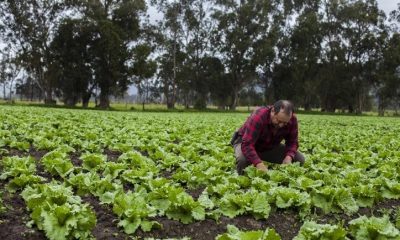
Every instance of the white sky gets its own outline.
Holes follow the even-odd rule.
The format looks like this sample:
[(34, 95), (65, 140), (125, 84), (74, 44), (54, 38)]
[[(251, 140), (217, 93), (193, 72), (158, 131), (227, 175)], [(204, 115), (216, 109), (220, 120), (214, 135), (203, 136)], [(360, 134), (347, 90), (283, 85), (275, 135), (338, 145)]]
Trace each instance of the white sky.
[(386, 13), (387, 17), (391, 11), (396, 10), (398, 5), (400, 2), (400, 0), (377, 0), (378, 6), (380, 9), (384, 10), (384, 12)]
[[(397, 9), (398, 8), (398, 4), (400, 4), (400, 0), (377, 0), (378, 6), (381, 9), (385, 12), (387, 16), (388, 16), (390, 12)], [(156, 9), (148, 4), (148, 13), (152, 22), (155, 20), (160, 20), (162, 16), (160, 13), (158, 13)]]

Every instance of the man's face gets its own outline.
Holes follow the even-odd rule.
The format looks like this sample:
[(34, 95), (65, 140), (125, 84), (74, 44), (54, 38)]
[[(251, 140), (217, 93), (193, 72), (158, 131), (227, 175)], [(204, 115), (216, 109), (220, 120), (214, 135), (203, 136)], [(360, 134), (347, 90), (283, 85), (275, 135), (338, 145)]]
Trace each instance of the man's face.
[(292, 114), (288, 115), (282, 111), (281, 111), (277, 114), (276, 115), (274, 110), (272, 110), (271, 113), (271, 121), (274, 128), (281, 128), (287, 125), (290, 120)]

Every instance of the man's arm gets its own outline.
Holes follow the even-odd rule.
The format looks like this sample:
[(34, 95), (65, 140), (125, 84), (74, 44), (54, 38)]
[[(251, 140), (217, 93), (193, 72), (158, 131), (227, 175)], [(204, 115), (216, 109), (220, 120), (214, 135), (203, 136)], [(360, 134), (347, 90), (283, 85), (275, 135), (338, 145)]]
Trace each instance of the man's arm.
[(291, 163), (297, 151), (298, 147), (298, 127), (297, 118), (295, 118), (291, 127), (288, 134), (285, 137), (285, 146), (286, 144), (285, 153), (285, 157), (283, 161), (284, 165), (285, 164)]
[(256, 168), (260, 164), (260, 168), (266, 167), (265, 166), (260, 158), (259, 158), (257, 153), (255, 149), (255, 144), (257, 141), (259, 137), (263, 123), (261, 116), (262, 115), (262, 111), (266, 111), (264, 110), (257, 110), (247, 121), (244, 127), (243, 132), (241, 148), (244, 156), (245, 156), (247, 160), (251, 162)]

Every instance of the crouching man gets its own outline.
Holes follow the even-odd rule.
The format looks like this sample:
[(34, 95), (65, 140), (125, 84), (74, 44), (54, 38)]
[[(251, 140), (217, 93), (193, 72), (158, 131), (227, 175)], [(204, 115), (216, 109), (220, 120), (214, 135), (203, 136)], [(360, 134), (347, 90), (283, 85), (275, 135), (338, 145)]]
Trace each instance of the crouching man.
[[(244, 124), (234, 135), (231, 141), (235, 151), (236, 162), (236, 166), (238, 174), (242, 175), (245, 168), (251, 165), (262, 171), (267, 171), (267, 167), (262, 161), (280, 164), (290, 164), (297, 161), (302, 165), (305, 160), (304, 155), (298, 151), (298, 124), (296, 116), (293, 112), (293, 104), (286, 100), (279, 100), (272, 106), (261, 107), (254, 111)], [(285, 144), (280, 143), (284, 138)]]

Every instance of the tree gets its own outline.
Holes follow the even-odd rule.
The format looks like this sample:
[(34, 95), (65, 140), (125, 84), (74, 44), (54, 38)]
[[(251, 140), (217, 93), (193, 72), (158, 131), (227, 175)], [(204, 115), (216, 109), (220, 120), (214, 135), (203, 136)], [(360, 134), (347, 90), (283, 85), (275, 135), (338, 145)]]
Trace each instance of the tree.
[(171, 51), (167, 51), (159, 57), (158, 56), (157, 62), (159, 63), (158, 82), (166, 99), (167, 107), (169, 109), (174, 109), (177, 98), (178, 92), (178, 84), (182, 85), (184, 74), (182, 74), (183, 64), (186, 57), (184, 53), (180, 50), (178, 45), (174, 43), (170, 42), (171, 43), (165, 46)]
[(183, 11), (183, 5), (185, 1), (181, 2), (177, 1), (153, 0), (152, 4), (157, 6), (158, 10), (164, 15), (164, 21), (158, 22), (159, 33), (158, 36), (159, 51), (161, 56), (158, 58), (160, 66), (159, 78), (168, 109), (174, 108), (177, 99), (178, 91), (178, 84), (184, 82), (184, 80), (180, 79), (182, 70), (183, 63), (186, 58), (185, 54), (182, 50), (182, 43), (183, 31), (182, 27)]
[[(217, 22), (217, 27), (213, 43), (221, 56), (226, 68), (230, 75), (232, 89), (228, 89), (231, 93), (231, 99), (230, 108), (234, 110), (237, 104), (239, 91), (251, 81), (261, 75), (261, 79), (265, 88), (266, 96), (270, 94), (268, 90), (271, 86), (275, 66), (280, 60), (277, 54), (280, 52), (276, 50), (280, 40), (284, 40), (285, 26), (289, 21), (288, 17), (296, 6), (298, 1), (277, 1), (247, 0), (235, 1), (219, 0), (215, 2), (218, 4), (213, 17)], [(257, 75), (257, 70), (261, 73)]]
[(157, 63), (149, 58), (153, 50), (152, 47), (147, 44), (143, 44), (137, 46), (133, 51), (133, 58), (136, 59), (132, 69), (133, 81), (136, 85), (138, 90), (138, 93), (142, 101), (143, 109), (145, 111), (145, 102), (148, 97), (149, 89), (149, 80), (155, 73), (157, 69)]
[(60, 95), (67, 106), (75, 106), (79, 100), (82, 100), (83, 107), (87, 107), (91, 95), (96, 85), (94, 81), (93, 69), (94, 61), (93, 47), (92, 40), (94, 37), (93, 25), (84, 19), (66, 19), (60, 26), (55, 36), (51, 46), (52, 52), (52, 57), (53, 61), (50, 67), (50, 71), (58, 89), (60, 90)]
[(214, 33), (214, 46), (222, 57), (224, 63), (229, 72), (232, 82), (231, 89), (227, 89), (231, 94), (230, 110), (235, 110), (237, 105), (239, 91), (252, 76), (254, 76), (256, 66), (252, 62), (255, 52), (254, 45), (261, 32), (260, 18), (262, 18), (260, 9), (264, 8), (261, 4), (265, 1), (250, 0), (242, 1), (216, 1), (219, 8), (215, 10), (212, 17), (217, 21), (217, 27)]
[(213, 25), (207, 13), (211, 11), (208, 1), (196, 0), (189, 1), (184, 6), (183, 29), (184, 27), (184, 40), (185, 51), (187, 58), (184, 65), (184, 70), (189, 91), (192, 89), (194, 92), (194, 107), (198, 109), (205, 109), (207, 104), (207, 97), (211, 87), (206, 80), (202, 78), (202, 59), (207, 58), (210, 53), (210, 39)]
[(378, 67), (378, 73), (377, 80), (375, 84), (376, 93), (378, 100), (378, 111), (379, 115), (383, 116), (386, 108), (393, 104), (394, 105), (396, 104), (396, 100), (398, 101), (400, 97), (400, 33), (396, 33), (389, 37), (388, 37), (382, 45), (382, 53)]
[(126, 92), (128, 86), (131, 82), (132, 78), (131, 74), (135, 72), (130, 69), (134, 64), (131, 63), (133, 60), (134, 49), (137, 43), (141, 33), (140, 20), (146, 9), (146, 4), (144, 0), (128, 0), (124, 1), (110, 0), (84, 1), (70, 1), (71, 6), (76, 7), (82, 14), (84, 19), (92, 24), (93, 37), (91, 42), (93, 63), (92, 65), (95, 84), (100, 88), (100, 101), (98, 107), (103, 108), (107, 108), (110, 106), (109, 95), (121, 95)]
[[(12, 53), (10, 49), (10, 46), (8, 46), (1, 52), (0, 53), (0, 82), (3, 86), (3, 99), (7, 99), (6, 93), (6, 89), (7, 89), (9, 94), (8, 99), (10, 102), (12, 99), (13, 89), (15, 81), (16, 81), (18, 76), (22, 73), (22, 68), (18, 58), (16, 56), (12, 56)], [(8, 90), (7, 88), (8, 85)]]
[(230, 80), (230, 75), (226, 74), (224, 65), (220, 59), (215, 57), (204, 57), (201, 61), (201, 73), (200, 78), (209, 86), (213, 86), (210, 89), (210, 97), (214, 104), (218, 106), (219, 109), (225, 109), (225, 106), (229, 106), (229, 100), (231, 93), (226, 89), (231, 89), (230, 83), (231, 85), (232, 83)]
[(321, 20), (318, 12), (319, 4), (317, 0), (310, 5), (306, 5), (300, 14), (294, 27), (290, 37), (290, 71), (292, 74), (291, 78), (294, 83), (294, 88), (296, 91), (290, 98), (299, 105), (303, 105), (305, 110), (311, 110), (311, 105), (317, 105), (318, 94), (316, 86), (318, 85), (318, 73), (320, 69), (321, 49), (322, 45)]
[[(374, 80), (374, 88), (378, 102), (378, 112), (380, 116), (383, 116), (386, 109), (392, 105), (397, 109), (400, 98), (400, 33), (398, 33), (398, 26), (394, 24), (390, 26), (384, 26), (378, 38), (377, 47), (374, 56), (376, 60), (376, 74)], [(391, 23), (400, 22), (400, 3), (398, 9), (391, 12), (389, 19)]]
[(19, 1), (5, 0), (0, 3), (0, 18), (3, 20), (2, 33), (5, 40), (16, 48), (21, 62), (28, 72), (32, 75), (33, 79), (37, 85), (45, 95), (45, 103), (54, 103), (53, 96), (53, 83), (48, 76), (48, 70), (51, 63), (49, 58), (50, 52), (50, 44), (53, 32), (60, 20), (59, 14), (63, 11), (64, 7), (63, 1), (35, 0)]
[(355, 107), (355, 111), (360, 114), (363, 110), (365, 105), (368, 100), (369, 92), (371, 88), (371, 71), (375, 70), (372, 68), (368, 68), (369, 64), (368, 63), (373, 60), (371, 57), (378, 47), (376, 44), (377, 40), (376, 38), (380, 30), (379, 26), (383, 24), (385, 17), (383, 11), (379, 10), (377, 4), (376, 0), (365, 0), (367, 1), (355, 0), (344, 6), (341, 12), (341, 16), (343, 19), (343, 36), (345, 40), (346, 48), (346, 64), (349, 74), (349, 86), (352, 86), (352, 95), (356, 97), (353, 100)]

